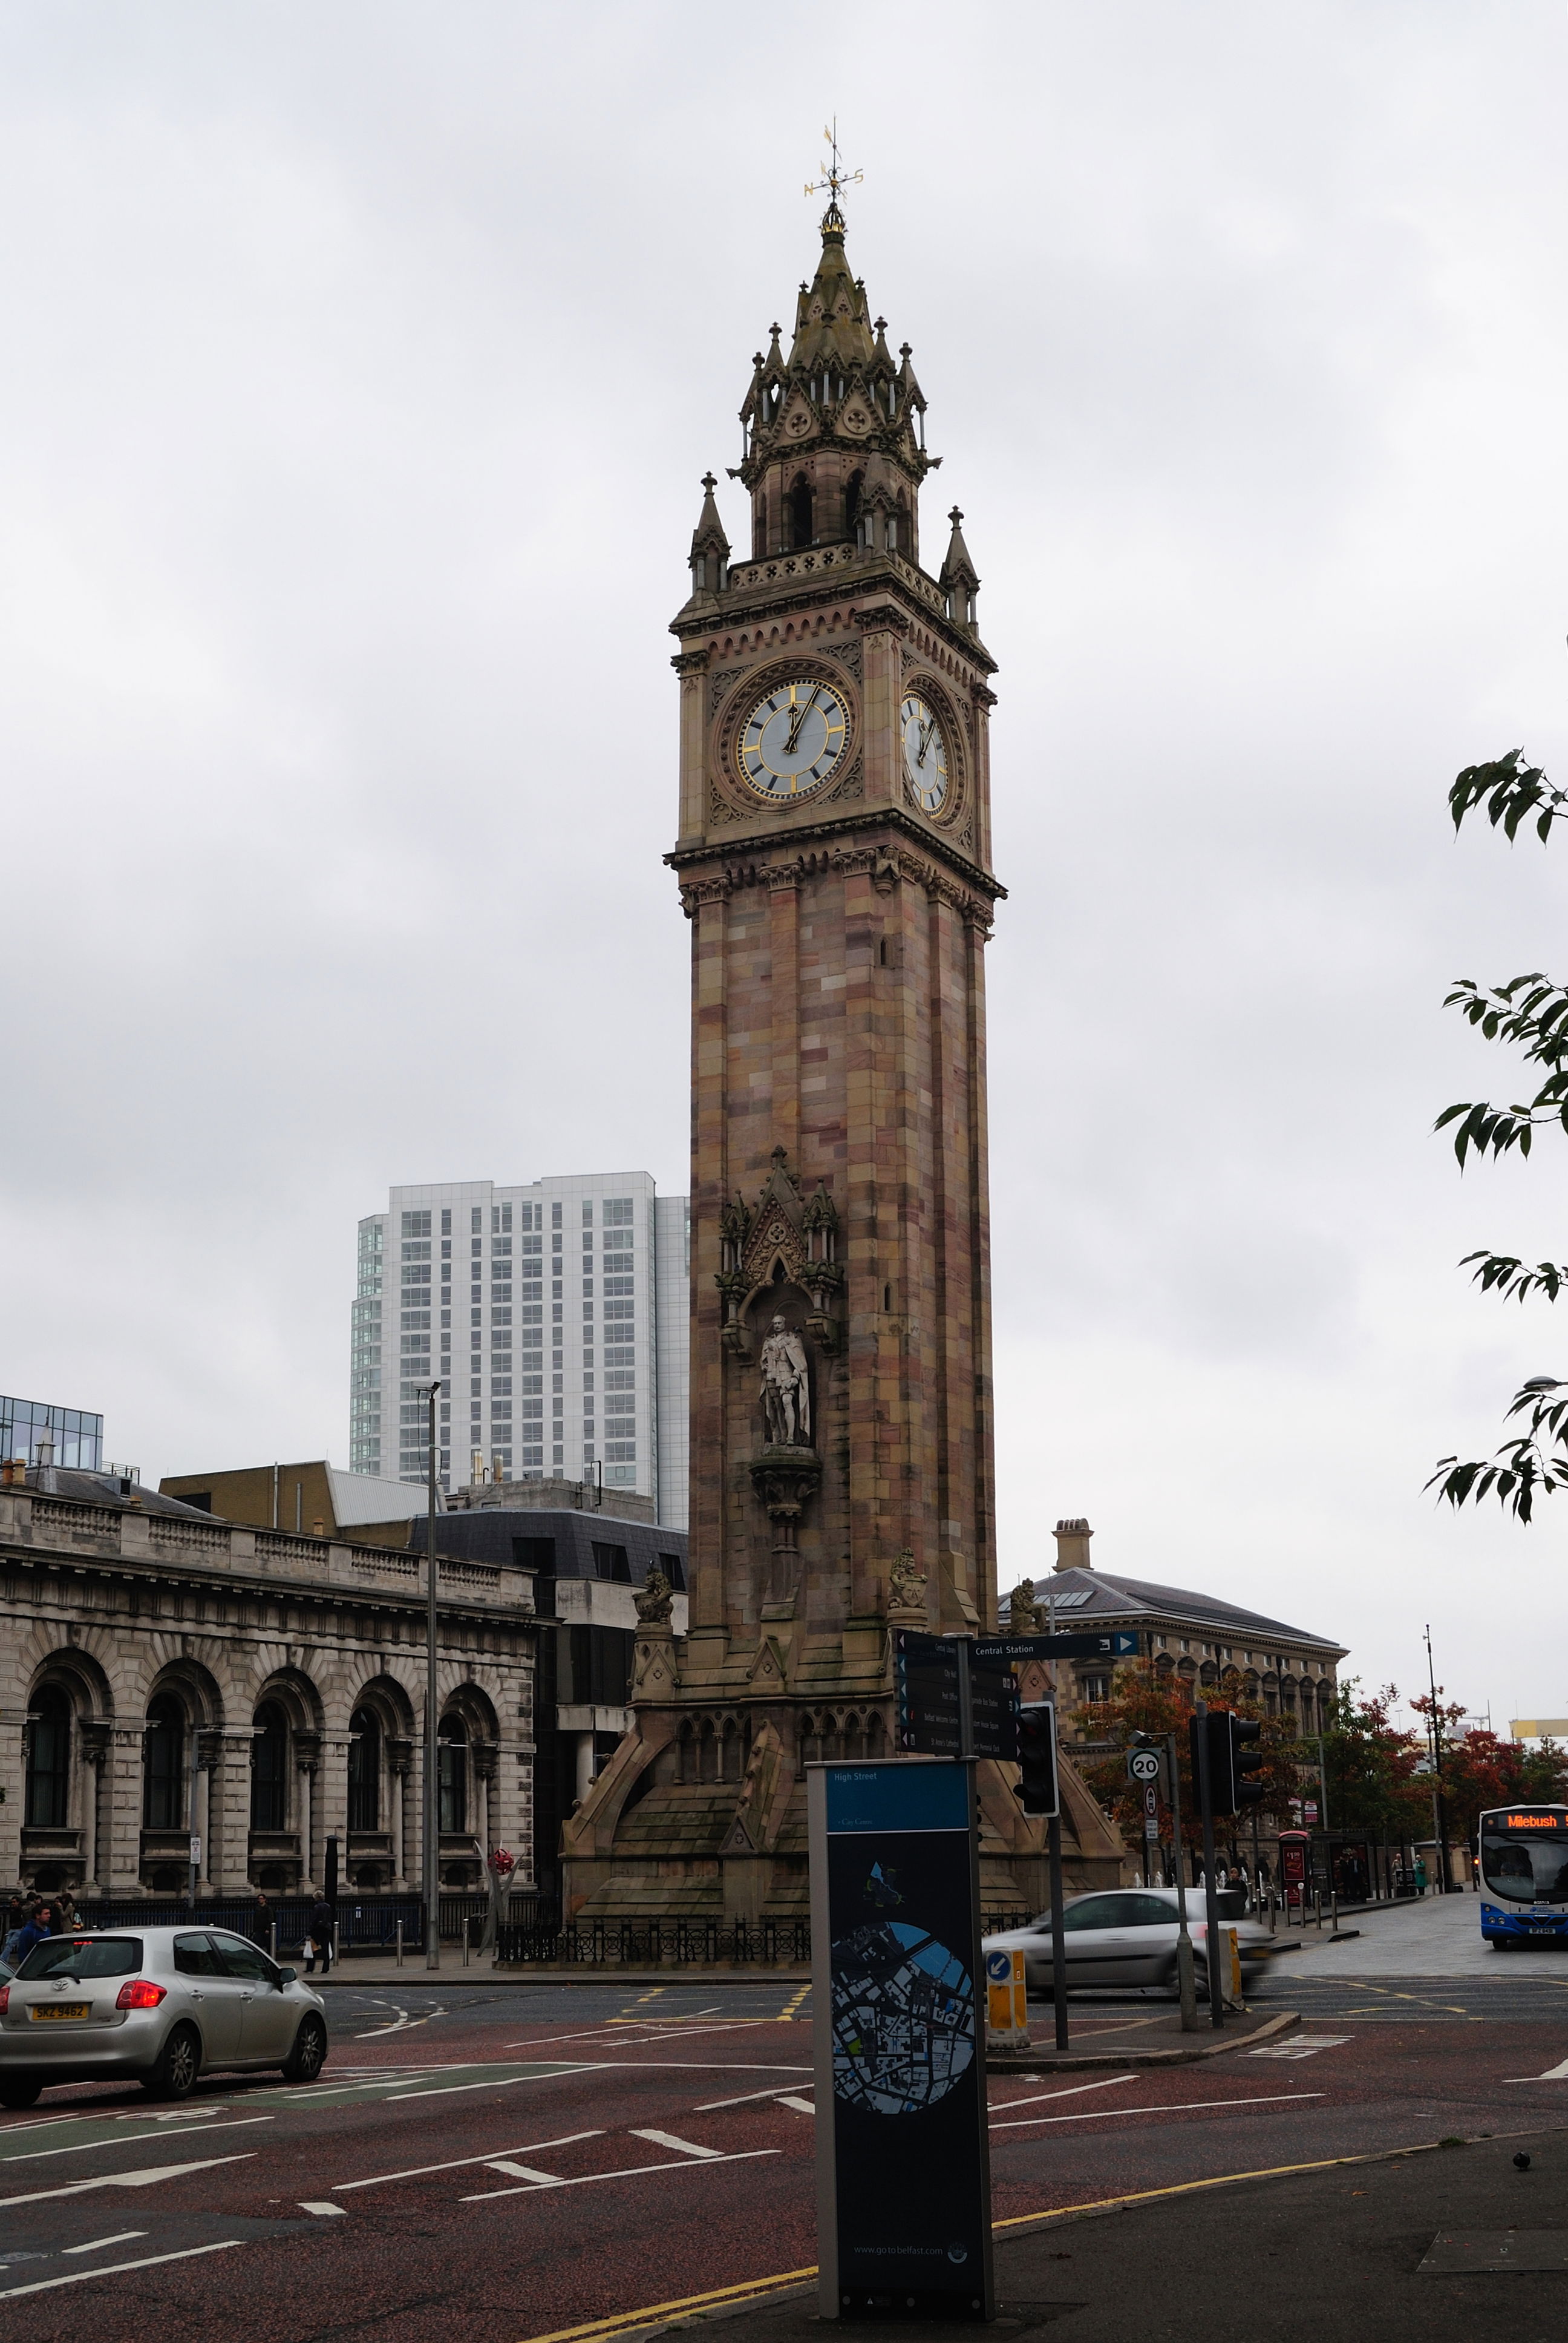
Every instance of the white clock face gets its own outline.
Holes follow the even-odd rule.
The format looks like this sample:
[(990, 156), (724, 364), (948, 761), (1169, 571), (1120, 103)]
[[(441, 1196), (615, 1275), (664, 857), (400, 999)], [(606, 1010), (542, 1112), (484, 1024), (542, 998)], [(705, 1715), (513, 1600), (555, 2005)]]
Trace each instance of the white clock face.
[(770, 801), (790, 801), (812, 793), (827, 782), (844, 756), (849, 731), (849, 709), (841, 695), (829, 684), (808, 678), (779, 685), (757, 702), (745, 721), (736, 748), (741, 776), (751, 789)]
[(948, 750), (940, 722), (934, 711), (920, 695), (911, 693), (903, 698), (900, 713), (905, 772), (915, 800), (928, 814), (935, 814), (946, 801), (950, 783)]

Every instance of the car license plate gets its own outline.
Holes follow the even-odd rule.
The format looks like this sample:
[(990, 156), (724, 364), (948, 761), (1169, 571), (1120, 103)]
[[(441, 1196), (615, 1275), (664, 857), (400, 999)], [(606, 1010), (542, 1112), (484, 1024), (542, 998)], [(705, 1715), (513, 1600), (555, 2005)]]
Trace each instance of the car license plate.
[(31, 2017), (35, 2022), (84, 2020), (90, 2016), (91, 2004), (78, 2003), (35, 2004), (32, 2006)]

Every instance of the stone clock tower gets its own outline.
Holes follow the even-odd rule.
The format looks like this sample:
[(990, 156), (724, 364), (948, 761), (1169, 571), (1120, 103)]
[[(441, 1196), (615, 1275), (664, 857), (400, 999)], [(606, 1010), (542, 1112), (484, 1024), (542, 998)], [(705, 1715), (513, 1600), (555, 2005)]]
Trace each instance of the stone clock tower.
[[(801, 287), (787, 355), (776, 325), (741, 407), (749, 558), (734, 558), (709, 478), (690, 553), (691, 595), (678, 614), (679, 830), (669, 857), (692, 934), (690, 1634), (676, 1647), (658, 1588), (640, 1599), (635, 1725), (565, 1831), (569, 1899), (586, 1914), (792, 1915), (805, 1909), (804, 1764), (816, 1757), (892, 1755), (891, 1627), (970, 1632), (996, 1624), (983, 954), (1000, 887), (991, 871), (989, 743), (993, 664), (977, 628), (977, 577), (954, 509), (936, 556), (922, 535), (921, 490), (940, 460), (925, 449), (925, 405), (906, 344), (895, 357), (846, 256), (844, 218), (830, 202), (814, 281)], [(1010, 1902), (1034, 1890), (1040, 1840), (1000, 1768), (982, 1768), (990, 1894)]]

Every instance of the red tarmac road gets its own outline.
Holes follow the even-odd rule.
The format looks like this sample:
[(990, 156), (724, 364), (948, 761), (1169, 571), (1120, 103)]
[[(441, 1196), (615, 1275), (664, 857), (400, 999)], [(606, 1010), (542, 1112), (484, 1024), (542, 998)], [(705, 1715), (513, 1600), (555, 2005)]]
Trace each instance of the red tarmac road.
[[(177, 2112), (106, 2087), (56, 2093), (0, 2124), (0, 2342), (92, 2334), (95, 2343), (303, 2343), (304, 2338), (382, 2338), (396, 2343), (515, 2343), (810, 2268), (815, 2259), (809, 2028), (801, 1997), (779, 1991), (766, 2017), (699, 2014), (659, 2026), (639, 2018), (522, 2023), (496, 2002), (385, 2032), (334, 2004), (334, 2053), (321, 2085), (290, 2089), (269, 2078), (214, 2083)], [(1196, 2180), (1565, 2119), (1568, 1996), (1560, 2024), (1312, 2021), (1281, 2043), (1174, 2069), (990, 2078), (994, 2207), (998, 2221)]]

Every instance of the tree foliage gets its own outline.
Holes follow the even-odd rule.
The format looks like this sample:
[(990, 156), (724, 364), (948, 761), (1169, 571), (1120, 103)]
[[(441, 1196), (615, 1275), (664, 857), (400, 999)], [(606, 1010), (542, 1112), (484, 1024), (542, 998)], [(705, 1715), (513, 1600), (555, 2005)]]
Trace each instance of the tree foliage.
[[(1438, 1116), (1435, 1130), (1450, 1129), (1462, 1172), (1470, 1155), (1497, 1159), (1513, 1151), (1527, 1158), (1535, 1129), (1554, 1124), (1568, 1133), (1568, 988), (1535, 970), (1487, 989), (1468, 978), (1456, 980), (1444, 1000), (1487, 1039), (1523, 1049), (1524, 1062), (1543, 1076), (1532, 1097), (1502, 1108), (1483, 1100), (1455, 1102)], [(1524, 1525), (1532, 1522), (1537, 1500), (1568, 1487), (1568, 1384), (1544, 1375), (1532, 1377), (1514, 1393), (1505, 1417), (1527, 1419), (1486, 1461), (1443, 1457), (1426, 1485), (1455, 1508), (1493, 1495)], [(1553, 784), (1516, 749), (1497, 759), (1462, 770), (1449, 790), (1449, 807), (1456, 830), (1478, 809), (1513, 842), (1522, 824), (1530, 823), (1544, 844), (1554, 822), (1568, 819), (1568, 792)], [(1462, 1258), (1483, 1292), (1523, 1302), (1537, 1293), (1553, 1302), (1568, 1282), (1568, 1268), (1545, 1261), (1529, 1268), (1515, 1255), (1483, 1249)]]

